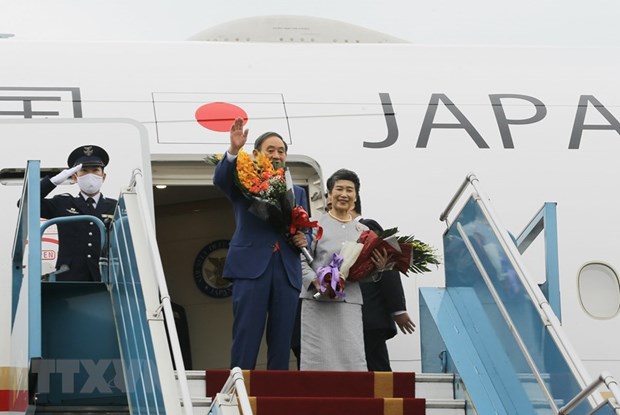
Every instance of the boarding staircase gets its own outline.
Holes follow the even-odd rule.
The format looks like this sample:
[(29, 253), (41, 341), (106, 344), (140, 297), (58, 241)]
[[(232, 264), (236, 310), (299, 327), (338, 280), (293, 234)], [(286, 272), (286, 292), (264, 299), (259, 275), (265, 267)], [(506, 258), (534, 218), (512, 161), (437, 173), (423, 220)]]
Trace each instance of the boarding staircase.
[[(15, 241), (13, 274), (12, 343), (29, 345), (15, 353), (17, 372), (11, 413), (202, 414), (326, 414), (369, 413), (422, 415), (509, 414), (548, 414), (565, 413), (620, 414), (614, 400), (620, 396), (613, 378), (605, 376), (590, 385), (572, 354), (557, 345), (558, 334), (532, 339), (516, 337), (518, 323), (505, 317), (528, 313), (528, 325), (540, 313), (532, 299), (546, 298), (525, 285), (521, 270), (515, 264), (513, 240), (498, 242), (506, 270), (496, 275), (487, 270), (485, 259), (478, 258), (476, 244), (469, 239), (470, 231), (483, 229), (487, 242), (503, 232), (478, 195), (468, 202), (445, 234), (446, 289), (421, 289), (421, 321), (424, 374), (407, 374), (326, 372), (317, 377), (308, 372), (233, 371), (185, 371), (172, 311), (154, 234), (154, 227), (140, 170), (135, 171), (130, 185), (120, 194), (118, 207), (108, 232), (96, 217), (85, 217), (103, 230), (105, 251), (101, 265), (102, 283), (41, 281), (41, 228), (39, 224), (39, 162), (29, 161)], [(603, 382), (613, 398), (605, 401), (590, 393)], [(519, 306), (506, 301), (502, 290), (519, 290)], [(343, 384), (340, 390), (320, 391), (323, 384)], [(283, 385), (300, 384), (299, 388), (283, 393)], [(537, 341), (546, 345), (541, 352), (533, 347)], [(395, 378), (412, 383), (398, 387)], [(363, 382), (368, 387), (362, 395), (358, 388)], [(493, 288), (495, 280), (507, 288)], [(471, 330), (484, 330), (483, 337)], [(521, 353), (521, 360), (510, 360)], [(542, 333), (548, 328), (539, 323)], [(551, 309), (547, 318), (553, 320)]]
[[(475, 175), (469, 174), (439, 218), (448, 225), (443, 237), (446, 282), (444, 288), (420, 288), (420, 326), (422, 342), (422, 370), (455, 373), (457, 396), (465, 398), (468, 406), (480, 414), (620, 414), (618, 383), (607, 373), (602, 373), (596, 380), (591, 379), (565, 336), (558, 316), (561, 316), (557, 246), (556, 212), (554, 203), (546, 203), (517, 237), (513, 237), (501, 224)], [(540, 287), (526, 274), (521, 255), (540, 234), (544, 237), (546, 280)], [(436, 358), (439, 347), (441, 359)]]

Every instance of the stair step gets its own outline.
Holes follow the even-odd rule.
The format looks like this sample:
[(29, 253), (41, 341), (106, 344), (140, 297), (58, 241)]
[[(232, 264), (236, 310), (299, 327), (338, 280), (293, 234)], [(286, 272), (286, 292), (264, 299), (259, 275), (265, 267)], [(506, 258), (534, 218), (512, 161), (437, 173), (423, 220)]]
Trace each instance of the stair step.
[(44, 406), (40, 405), (36, 407), (34, 414), (39, 415), (51, 414), (82, 415), (129, 415), (130, 413), (128, 406), (110, 406), (100, 405), (68, 406), (46, 405)]
[(416, 396), (428, 399), (449, 400), (454, 399), (454, 375), (450, 374), (436, 373), (438, 374), (426, 373), (416, 373)]
[[(462, 399), (454, 399), (454, 374), (432, 373), (415, 373), (415, 393), (417, 397), (426, 399), (426, 415), (465, 415), (466, 402)], [(205, 397), (206, 385), (206, 376), (204, 370), (193, 370), (185, 372), (189, 383), (190, 394), (192, 398), (193, 410), (193, 415), (207, 415), (211, 406), (212, 398)]]
[(466, 401), (462, 399), (426, 399), (426, 415), (465, 415)]
[[(465, 406), (466, 404), (464, 400), (456, 399), (426, 399), (426, 415), (465, 415)], [(193, 410), (193, 415), (207, 415), (209, 411), (211, 403), (211, 398), (205, 398), (201, 399), (197, 398), (192, 398)]]
[[(204, 370), (186, 370), (186, 377), (188, 381), (188, 385), (190, 396), (193, 400), (194, 397), (204, 397), (206, 393), (206, 379)], [(180, 385), (179, 381), (177, 383), (179, 396), (181, 396)], [(178, 381), (178, 375), (175, 370), (175, 376)]]
[[(244, 380), (248, 395), (252, 396), (293, 397), (360, 397), (376, 398), (380, 397), (411, 398), (415, 397), (415, 372), (349, 372), (327, 371), (278, 371), (254, 370), (252, 371), (243, 371)], [(229, 371), (219, 370), (207, 370), (207, 395), (213, 397), (219, 392), (229, 376)]]
[[(212, 402), (212, 398), (203, 397), (205, 398), (199, 397), (192, 397), (192, 406), (193, 412), (192, 410), (193, 415), (207, 415), (210, 409)], [(181, 405), (182, 407), (182, 402)]]
[(288, 414), (327, 415), (360, 414), (368, 415), (390, 413), (401, 413), (407, 415), (420, 415), (425, 414), (425, 400), (418, 398), (376, 398), (358, 397), (354, 398), (346, 397), (273, 397), (267, 396), (263, 397), (250, 398), (252, 406), (256, 408), (256, 413)]

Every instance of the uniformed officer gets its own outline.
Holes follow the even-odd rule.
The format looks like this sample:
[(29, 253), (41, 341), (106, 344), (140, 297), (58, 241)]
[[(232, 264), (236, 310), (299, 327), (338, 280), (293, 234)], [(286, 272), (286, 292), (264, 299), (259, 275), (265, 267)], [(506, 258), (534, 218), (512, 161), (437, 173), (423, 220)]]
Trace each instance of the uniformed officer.
[[(109, 161), (109, 156), (103, 148), (93, 145), (85, 145), (77, 148), (69, 155), (67, 163), (69, 168), (50, 178), (46, 177), (41, 180), (41, 217), (48, 219), (60, 217), (83, 215), (92, 215), (104, 220), (113, 216), (117, 204), (117, 200), (104, 197), (100, 190), (106, 176), (104, 169)], [(101, 244), (99, 228), (89, 220), (57, 224), (59, 245), (56, 267), (56, 281), (100, 281), (99, 261), (101, 250)], [(81, 192), (75, 196), (66, 193), (57, 195), (51, 198), (45, 198), (54, 188), (70, 178), (72, 184), (77, 182)]]

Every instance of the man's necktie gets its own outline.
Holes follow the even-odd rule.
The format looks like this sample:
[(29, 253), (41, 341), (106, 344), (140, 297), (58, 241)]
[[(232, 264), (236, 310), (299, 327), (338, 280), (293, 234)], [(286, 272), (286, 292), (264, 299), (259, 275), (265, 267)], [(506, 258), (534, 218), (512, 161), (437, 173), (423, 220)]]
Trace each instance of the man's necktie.
[(95, 212), (95, 205), (94, 207), (95, 202), (93, 198), (92, 197), (88, 197), (86, 201), (88, 208), (88, 210), (91, 214)]

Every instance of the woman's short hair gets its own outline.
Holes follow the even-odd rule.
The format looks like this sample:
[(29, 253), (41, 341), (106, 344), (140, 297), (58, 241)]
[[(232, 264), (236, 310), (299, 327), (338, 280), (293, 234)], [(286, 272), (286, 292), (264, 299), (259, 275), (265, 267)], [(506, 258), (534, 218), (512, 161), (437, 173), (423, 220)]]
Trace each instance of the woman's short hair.
[(359, 196), (360, 186), (360, 181), (358, 175), (354, 172), (350, 170), (344, 169), (339, 169), (330, 176), (326, 182), (327, 188), (330, 193), (333, 189), (335, 182), (339, 180), (345, 180), (353, 182), (355, 187), (356, 192)]
[(262, 134), (255, 140), (254, 145), (254, 149), (260, 151), (261, 149), (262, 144), (266, 139), (270, 137), (275, 136), (281, 139), (283, 143), (285, 148), (285, 152), (288, 152), (288, 146), (286, 142), (283, 138), (282, 136), (275, 132), (269, 131)]
[(354, 209), (357, 214), (362, 215), (362, 211), (361, 198), (358, 191), (355, 202)]

